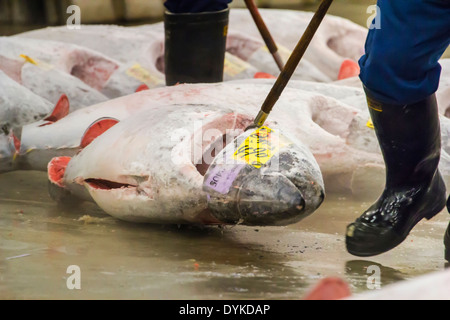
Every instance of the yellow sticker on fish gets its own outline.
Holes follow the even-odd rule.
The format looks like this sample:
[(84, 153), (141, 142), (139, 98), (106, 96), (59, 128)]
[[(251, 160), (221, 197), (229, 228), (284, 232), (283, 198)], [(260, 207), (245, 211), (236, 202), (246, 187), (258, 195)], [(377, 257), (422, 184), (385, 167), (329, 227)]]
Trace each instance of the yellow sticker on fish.
[(36, 66), (44, 70), (48, 70), (53, 69), (53, 66), (45, 62), (34, 59), (29, 56), (24, 54), (20, 54), (20, 57), (23, 58), (26, 62)]
[(374, 125), (370, 117), (368, 121), (367, 120), (366, 126), (372, 129), (374, 129)]
[(268, 127), (264, 126), (259, 128), (247, 137), (234, 153), (233, 159), (243, 161), (259, 169), (265, 164), (283, 147), (292, 144), (287, 139), (276, 131)]
[(138, 63), (136, 63), (126, 71), (127, 75), (136, 79), (148, 85), (159, 85), (164, 83), (164, 81), (151, 74), (148, 70), (143, 67)]
[(250, 68), (251, 68), (251, 65), (244, 61), (238, 58), (228, 54), (227, 53), (224, 62), (224, 72), (227, 76), (233, 77), (241, 73)]

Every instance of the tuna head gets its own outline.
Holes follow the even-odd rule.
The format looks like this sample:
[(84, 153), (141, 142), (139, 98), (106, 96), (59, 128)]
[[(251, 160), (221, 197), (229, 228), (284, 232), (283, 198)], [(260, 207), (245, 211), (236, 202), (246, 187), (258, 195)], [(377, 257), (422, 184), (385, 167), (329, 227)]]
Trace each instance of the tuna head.
[(324, 198), (324, 187), (320, 170), (313, 156), (307, 148), (300, 143), (283, 135), (278, 131), (267, 127), (263, 127), (256, 130), (248, 131), (241, 135), (232, 143), (228, 144), (226, 148), (217, 156), (205, 175), (203, 190), (208, 193), (208, 206), (214, 216), (223, 223), (267, 226), (268, 225), (288, 225), (299, 221), (315, 211), (320, 205)]

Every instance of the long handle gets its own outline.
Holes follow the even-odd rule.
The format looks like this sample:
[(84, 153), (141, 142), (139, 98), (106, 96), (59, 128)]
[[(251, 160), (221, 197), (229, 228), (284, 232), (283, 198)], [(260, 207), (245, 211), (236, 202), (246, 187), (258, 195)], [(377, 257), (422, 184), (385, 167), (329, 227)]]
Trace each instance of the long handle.
[(245, 0), (246, 5), (249, 10), (256, 25), (269, 51), (273, 56), (276, 63), (280, 70), (280, 71), (284, 69), (284, 64), (280, 55), (278, 51), (278, 48), (264, 21), (261, 16), (259, 11), (254, 1), (255, 0)]
[(280, 96), (298, 65), (310, 43), (314, 35), (321, 23), (329, 8), (333, 1), (334, 0), (322, 0), (320, 5), (298, 43), (293, 51), (284, 68), (281, 72), (264, 102), (259, 113), (254, 121), (254, 126), (261, 127), (264, 123), (276, 102), (277, 102)]

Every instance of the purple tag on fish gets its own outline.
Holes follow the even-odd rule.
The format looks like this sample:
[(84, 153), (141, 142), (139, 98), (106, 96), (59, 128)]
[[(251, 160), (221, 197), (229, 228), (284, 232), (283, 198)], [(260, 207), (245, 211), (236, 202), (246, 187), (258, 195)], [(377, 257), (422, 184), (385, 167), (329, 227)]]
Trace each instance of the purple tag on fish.
[(245, 167), (245, 164), (238, 164), (232, 167), (228, 166), (228, 167), (217, 166), (213, 167), (206, 178), (204, 182), (204, 187), (207, 188), (212, 189), (222, 194), (226, 194), (229, 193), (231, 187), (234, 181), (241, 170), (241, 169)]

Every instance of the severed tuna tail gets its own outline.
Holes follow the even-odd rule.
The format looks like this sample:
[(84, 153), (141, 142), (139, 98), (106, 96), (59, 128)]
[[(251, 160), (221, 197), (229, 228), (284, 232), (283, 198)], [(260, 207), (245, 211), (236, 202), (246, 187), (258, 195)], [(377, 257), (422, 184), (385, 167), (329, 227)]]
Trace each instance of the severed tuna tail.
[(64, 183), (64, 175), (67, 167), (72, 157), (66, 157), (56, 157), (51, 160), (48, 165), (48, 191), (51, 198), (55, 201), (60, 204), (73, 205), (81, 202), (79, 198), (73, 195), (69, 190), (65, 188)]
[(48, 177), (50, 182), (62, 188), (64, 187), (63, 180), (66, 168), (71, 159), (71, 157), (56, 157), (51, 160), (48, 165)]

